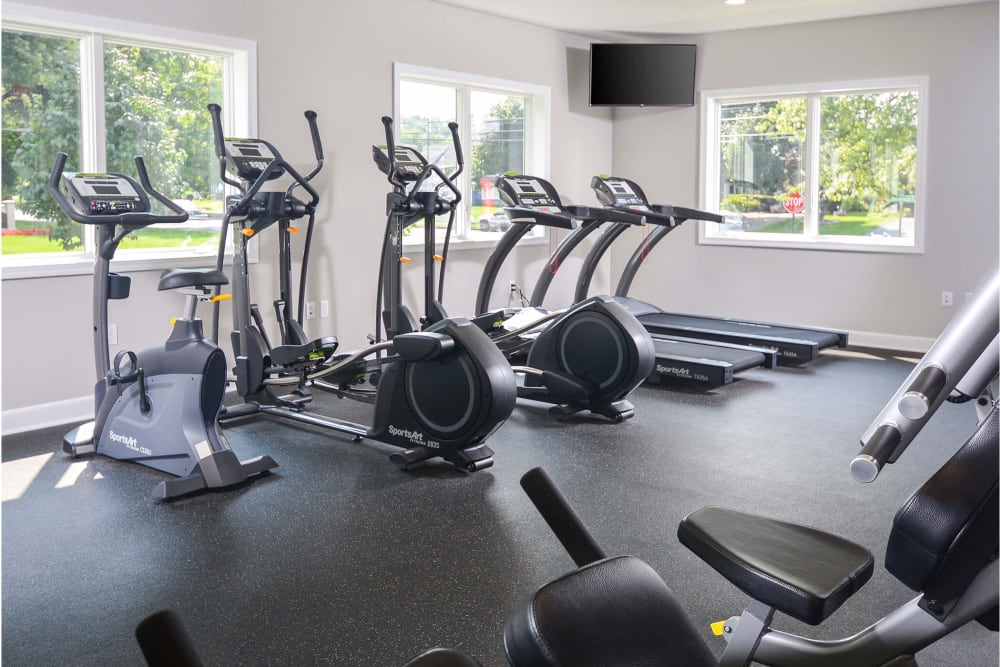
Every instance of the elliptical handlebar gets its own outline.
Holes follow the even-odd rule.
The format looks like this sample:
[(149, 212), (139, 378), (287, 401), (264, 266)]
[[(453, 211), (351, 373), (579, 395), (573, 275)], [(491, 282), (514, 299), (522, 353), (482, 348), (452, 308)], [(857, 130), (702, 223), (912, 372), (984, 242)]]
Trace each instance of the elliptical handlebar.
[(309, 183), (310, 179), (318, 173), (323, 165), (323, 152), (316, 120), (317, 115), (315, 111), (309, 110), (304, 113), (309, 125), (314, 149), (317, 159), (317, 165), (307, 176), (303, 176), (283, 158), (273, 146), (268, 145), (274, 153), (274, 159), (270, 161), (248, 188), (244, 189), (244, 184), (229, 178), (226, 173), (226, 150), (221, 118), (221, 109), (218, 104), (210, 103), (208, 107), (212, 120), (216, 151), (220, 162), (221, 180), (238, 188), (242, 195), (239, 201), (229, 208), (231, 212), (245, 213), (253, 199), (267, 180), (281, 168), (290, 175), (294, 181), (288, 189), (289, 194), (295, 187), (301, 186), (310, 196), (310, 201), (304, 205), (311, 211), (319, 203), (319, 194)]
[[(404, 201), (405, 204), (412, 200), (423, 184), (432, 174), (436, 174), (441, 181), (434, 189), (439, 192), (442, 187), (447, 187), (455, 197), (451, 202), (452, 207), (460, 202), (462, 197), (461, 193), (454, 182), (464, 169), (464, 156), (458, 130), (459, 126), (456, 122), (449, 122), (448, 127), (453, 139), (453, 145), (456, 155), (457, 170), (447, 175), (441, 168), (434, 164), (426, 164), (417, 176)], [(392, 118), (384, 115), (381, 119), (384, 127), (386, 139), (386, 151), (389, 162), (387, 173), (388, 182), (402, 191), (406, 190), (406, 184), (399, 176), (397, 171), (396, 148), (394, 133), (394, 122)]]
[(157, 215), (147, 211), (132, 211), (115, 214), (92, 215), (81, 212), (68, 200), (61, 190), (60, 185), (68, 155), (61, 151), (57, 156), (48, 180), (48, 188), (51, 195), (67, 216), (78, 223), (103, 225), (118, 224), (137, 227), (161, 223), (181, 223), (188, 220), (188, 214), (164, 195), (155, 190), (150, 182), (143, 158), (137, 155), (135, 161), (141, 185), (125, 174), (113, 174), (126, 180), (136, 187), (137, 192), (146, 192), (172, 211), (174, 215)]

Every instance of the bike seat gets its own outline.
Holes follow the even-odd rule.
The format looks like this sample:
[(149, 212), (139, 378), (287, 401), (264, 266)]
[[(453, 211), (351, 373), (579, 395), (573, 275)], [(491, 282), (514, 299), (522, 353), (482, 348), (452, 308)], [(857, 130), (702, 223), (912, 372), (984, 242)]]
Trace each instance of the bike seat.
[(682, 520), (678, 528), (678, 539), (687, 547), (731, 582), (754, 599), (811, 625), (817, 625), (827, 618), (870, 579), (874, 569), (874, 557), (866, 548), (832, 534), (808, 527), (729, 509), (710, 506), (698, 510)]
[(515, 667), (554, 667), (564, 665), (576, 667), (606, 667), (610, 665), (717, 667), (717, 662), (663, 580), (648, 564), (632, 556), (619, 556), (594, 562), (546, 584), (509, 614), (504, 627), (504, 647), (509, 663)]
[(223, 272), (213, 269), (168, 269), (161, 275), (158, 287), (159, 291), (189, 287), (224, 285), (230, 283), (227, 277)]

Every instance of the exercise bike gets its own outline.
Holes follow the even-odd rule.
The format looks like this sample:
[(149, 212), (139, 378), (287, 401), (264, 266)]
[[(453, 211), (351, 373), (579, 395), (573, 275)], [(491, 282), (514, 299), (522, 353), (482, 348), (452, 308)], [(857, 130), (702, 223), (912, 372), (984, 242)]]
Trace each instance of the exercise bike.
[[(266, 472), (278, 465), (269, 455), (240, 461), (219, 429), (218, 418), (226, 383), (226, 363), (223, 351), (203, 337), (202, 321), (196, 317), (197, 302), (209, 299), (211, 288), (228, 283), (225, 275), (213, 270), (168, 270), (161, 277), (158, 290), (178, 290), (187, 296), (184, 315), (176, 320), (165, 344), (138, 352), (122, 351), (111, 362), (108, 341), (108, 301), (129, 298), (130, 278), (110, 272), (110, 264), (121, 241), (128, 235), (156, 223), (182, 223), (189, 217), (183, 210), (151, 186), (143, 158), (134, 158), (141, 185), (124, 174), (91, 174), (63, 172), (68, 155), (59, 153), (50, 175), (48, 190), (62, 210), (77, 223), (97, 226), (98, 255), (94, 270), (93, 295), (94, 357), (99, 376), (95, 388), (95, 420), (73, 429), (63, 439), (63, 451), (74, 456), (94, 453), (141, 464), (176, 476), (157, 485), (153, 496), (165, 500), (203, 489), (229, 487)], [(171, 211), (162, 216), (151, 212), (150, 195)]]
[[(718, 662), (660, 577), (646, 564), (630, 555), (608, 558), (542, 470), (534, 469), (521, 483), (579, 568), (541, 588), (508, 616), (503, 635), (508, 661), (517, 667), (569, 664), (581, 667), (615, 664), (639, 664), (692, 667), (760, 664), (787, 667), (881, 666), (914, 667), (916, 652), (974, 620), (993, 632), (998, 630), (998, 484), (1000, 413), (995, 402), (970, 438), (921, 486), (896, 514), (886, 550), (885, 569), (919, 595), (864, 630), (844, 639), (819, 641), (770, 628), (776, 610), (813, 626), (821, 623), (864, 586), (874, 571), (874, 558), (867, 548), (823, 531), (720, 507), (704, 507), (685, 518), (678, 527), (678, 540), (752, 598), (745, 612), (712, 626), (728, 643)], [(987, 374), (981, 368), (984, 359), (995, 360), (1000, 294), (1000, 278), (995, 268), (963, 311), (956, 316), (862, 437), (863, 450), (851, 463), (851, 473), (857, 481), (872, 482), (886, 463), (895, 462), (946, 398), (972, 375), (973, 393), (984, 395), (998, 373), (995, 363)]]
[[(515, 218), (485, 265), (473, 322), (486, 332), (507, 358), (518, 378), (517, 394), (520, 398), (553, 404), (549, 411), (562, 419), (586, 410), (619, 423), (634, 415), (634, 406), (625, 398), (650, 375), (654, 362), (652, 340), (634, 317), (608, 297), (593, 297), (562, 311), (519, 312), (513, 309), (489, 310), (488, 296), (501, 266), (519, 239), (537, 223), (565, 229), (596, 217), (612, 219), (604, 210), (578, 206), (572, 214), (531, 211), (531, 219)], [(385, 301), (395, 305), (382, 313), (388, 336), (434, 326), (448, 316), (442, 303), (446, 263), (455, 216), (462, 196), (453, 183), (464, 167), (457, 123), (449, 123), (458, 167), (448, 175), (412, 147), (395, 145), (392, 118), (383, 117), (386, 147), (373, 146), (373, 158), (393, 187), (387, 198), (387, 238), (401, 237), (405, 229), (422, 220), (424, 235), (424, 315), (418, 321), (401, 301), (399, 275), (384, 283)], [(449, 217), (440, 255), (436, 254), (436, 218), (447, 213)], [(385, 256), (385, 265), (397, 264), (402, 258), (394, 250), (392, 256)], [(498, 178), (498, 187), (507, 204), (515, 205), (502, 188)]]
[[(915, 653), (968, 623), (977, 622), (993, 632), (998, 630), (998, 538), (1000, 463), (1000, 411), (994, 403), (971, 437), (918, 489), (896, 514), (886, 552), (886, 569), (919, 595), (857, 634), (838, 640), (814, 640), (770, 628), (776, 610), (813, 626), (822, 623), (871, 578), (875, 560), (867, 548), (826, 532), (731, 509), (707, 507), (690, 514), (679, 524), (678, 539), (752, 599), (745, 612), (712, 626), (728, 643), (718, 661), (661, 577), (646, 563), (632, 556), (607, 556), (550, 477), (538, 467), (522, 476), (521, 485), (578, 568), (542, 586), (508, 614), (503, 631), (504, 650), (512, 667), (643, 665), (661, 667), (746, 667), (752, 663), (784, 667), (916, 667)], [(896, 461), (934, 412), (959, 387), (970, 395), (987, 395), (999, 369), (983, 372), (984, 359), (995, 359), (1000, 299), (1000, 276), (995, 269), (922, 359), (862, 437), (863, 449), (850, 466), (856, 480), (871, 481), (885, 463)], [(163, 610), (141, 622), (136, 634), (145, 654), (191, 657), (148, 664), (193, 667), (202, 664), (176, 613)], [(475, 659), (455, 651), (435, 649), (405, 667), (476, 667)]]
[[(516, 399), (513, 373), (484, 333), (464, 319), (445, 319), (432, 331), (410, 331), (351, 353), (340, 353), (335, 336), (308, 340), (301, 325), (306, 269), (319, 195), (309, 182), (323, 167), (323, 153), (315, 112), (305, 112), (318, 164), (305, 177), (284, 159), (273, 144), (258, 138), (224, 138), (218, 104), (208, 105), (212, 117), (217, 153), (223, 180), (238, 189), (239, 195), (232, 197), (223, 220), (223, 230), (233, 226), (236, 247), (233, 274), (233, 320), (232, 341), (236, 362), (234, 370), (237, 391), (245, 403), (225, 409), (222, 420), (263, 415), (337, 431), (361, 439), (373, 439), (405, 450), (391, 455), (389, 459), (403, 470), (437, 456), (470, 473), (493, 465), (493, 452), (483, 441), (509, 417)], [(279, 235), (279, 267), (282, 291), (274, 307), (281, 331), (281, 345), (270, 345), (258, 308), (250, 303), (248, 241), (275, 224)], [(373, 424), (367, 426), (307, 411), (313, 388), (374, 404)], [(298, 320), (292, 316), (291, 222), (309, 218), (300, 277)], [(284, 175), (293, 181), (284, 192), (265, 192), (262, 186)], [(223, 266), (225, 248), (220, 245), (217, 269)], [(399, 265), (380, 268), (380, 274), (390, 275)], [(305, 201), (294, 196), (299, 187), (309, 196)]]

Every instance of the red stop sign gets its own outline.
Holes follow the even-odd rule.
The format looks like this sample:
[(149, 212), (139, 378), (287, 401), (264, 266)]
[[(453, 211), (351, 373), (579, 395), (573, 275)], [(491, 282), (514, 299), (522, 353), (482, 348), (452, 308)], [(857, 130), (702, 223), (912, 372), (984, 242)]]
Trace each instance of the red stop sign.
[(786, 197), (783, 201), (783, 205), (786, 210), (793, 215), (802, 212), (804, 208), (804, 198), (802, 194), (797, 192), (793, 192)]

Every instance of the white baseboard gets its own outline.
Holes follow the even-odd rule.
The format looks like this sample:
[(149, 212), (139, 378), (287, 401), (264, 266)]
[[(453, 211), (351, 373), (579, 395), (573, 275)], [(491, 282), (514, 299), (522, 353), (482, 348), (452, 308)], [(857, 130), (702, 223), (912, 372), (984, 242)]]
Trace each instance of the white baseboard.
[(851, 331), (848, 338), (850, 346), (888, 350), (912, 352), (923, 354), (928, 351), (936, 339), (919, 337), (858, 331)]
[(90, 420), (94, 418), (94, 400), (93, 395), (44, 404), (5, 410), (0, 415), (0, 434), (7, 435), (53, 426)]
[[(7, 435), (63, 424), (67, 424), (94, 419), (93, 397), (88, 396), (39, 405), (7, 410), (0, 413), (0, 434)], [(935, 339), (918, 337), (857, 331), (853, 331), (848, 333), (850, 346), (911, 352), (923, 354), (930, 348)]]

